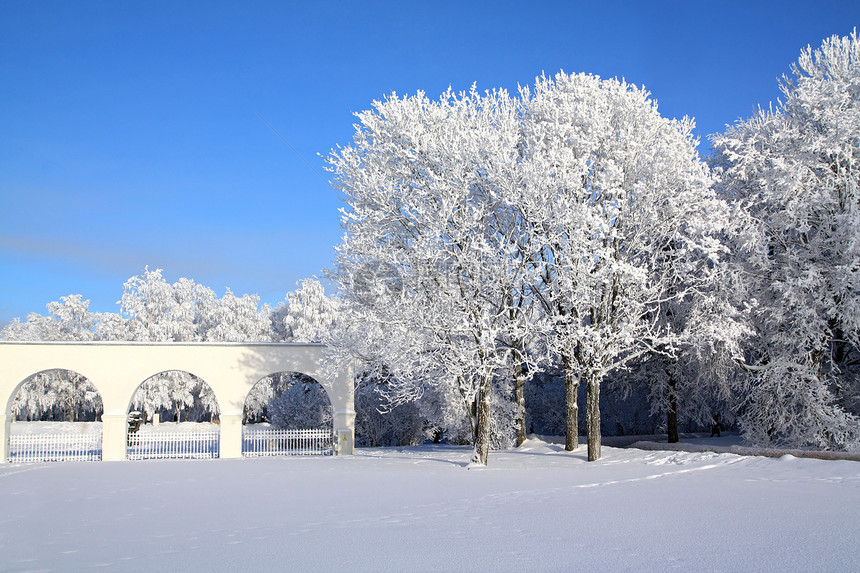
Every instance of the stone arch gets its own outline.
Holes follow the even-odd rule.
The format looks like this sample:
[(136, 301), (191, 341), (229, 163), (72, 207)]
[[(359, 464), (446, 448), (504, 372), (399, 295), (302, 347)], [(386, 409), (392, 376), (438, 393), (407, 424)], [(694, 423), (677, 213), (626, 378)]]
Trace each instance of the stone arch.
[(23, 387), (27, 383), (39, 375), (55, 371), (64, 371), (71, 372), (80, 376), (85, 379), (95, 390), (101, 399), (102, 393), (96, 382), (79, 368), (66, 367), (62, 366), (51, 366), (33, 370), (29, 373), (16, 375), (17, 380), (13, 380), (11, 384), (5, 390), (5, 400), (2, 414), (9, 416), (13, 416), (12, 408), (17, 395)]
[(150, 373), (135, 387), (128, 400), (128, 432), (126, 444), (126, 458), (130, 460), (199, 458), (215, 458), (219, 457), (220, 426), (210, 422), (216, 421), (219, 411), (218, 400), (212, 388), (203, 377), (185, 369), (173, 368)]
[(242, 422), (243, 426), (268, 422), (267, 415), (267, 405), (270, 400), (276, 397), (288, 387), (289, 382), (283, 374), (290, 374), (286, 372), (282, 373), (271, 373), (261, 378), (251, 386), (246, 395), (243, 407), (243, 417)]
[[(330, 396), (330, 389), (314, 377), (303, 372), (291, 371), (271, 372), (260, 379), (250, 388), (246, 397), (243, 412), (243, 425), (247, 425), (249, 402), (254, 392), (266, 384), (266, 380), (275, 377), (282, 379), (272, 383), (272, 390), (268, 395), (268, 401), (280, 399), (287, 393), (310, 388), (309, 400), (311, 400), (310, 406), (315, 405), (317, 394), (323, 396), (327, 404), (328, 416), (327, 422), (331, 427), (333, 423), (334, 406)], [(269, 414), (267, 422), (272, 422), (272, 413)], [(318, 386), (319, 393), (315, 392)]]
[[(302, 372), (283, 371), (267, 374), (251, 386), (246, 397), (242, 423), (242, 456), (249, 457), (291, 455), (329, 455), (333, 453), (333, 439), (336, 435), (334, 427), (335, 419), (333, 404), (327, 388), (318, 380)], [(255, 400), (258, 408), (265, 410), (266, 417), (248, 418), (249, 403)]]
[[(211, 386), (203, 377), (185, 369), (175, 368), (152, 373), (141, 381), (132, 391), (128, 399), (127, 413), (136, 410), (140, 410), (139, 406), (144, 405), (143, 411), (150, 420), (155, 411), (148, 411), (145, 403), (147, 397), (139, 397), (140, 391), (147, 390), (146, 385), (157, 383), (159, 377), (169, 378), (173, 377), (180, 378), (189, 377), (189, 379), (166, 382), (167, 385), (182, 385), (187, 390), (192, 402), (185, 402), (181, 392), (182, 388), (168, 388), (163, 396), (154, 396), (156, 403), (149, 405), (159, 413), (172, 410), (179, 400), (184, 400), (175, 410), (179, 420), (160, 419), (165, 422), (174, 421), (188, 421), (188, 416), (192, 408), (201, 405), (193, 403), (204, 399), (203, 408), (212, 412), (212, 416), (209, 421), (215, 421), (220, 411), (218, 398)], [(185, 420), (181, 419), (184, 406)], [(137, 403), (139, 398), (143, 400), (144, 404)], [(198, 390), (197, 396), (193, 393)]]
[[(8, 416), (16, 417), (16, 413), (12, 411), (15, 401), (28, 384), (38, 384), (40, 376), (52, 373), (69, 373), (74, 377), (80, 377), (79, 381), (69, 381), (74, 385), (82, 383), (86, 386), (82, 388), (75, 386), (71, 389), (74, 394), (69, 397), (72, 401), (69, 408), (70, 419), (65, 421), (99, 421), (104, 410), (100, 391), (91, 380), (83, 374), (75, 370), (66, 368), (47, 368), (31, 374), (22, 380), (13, 388), (9, 394), (4, 412)], [(95, 420), (77, 420), (76, 408), (78, 399), (86, 400), (88, 398), (95, 401), (93, 405)], [(94, 392), (96, 396), (86, 396)], [(83, 391), (83, 396), (77, 393)]]
[[(101, 419), (103, 404), (99, 388), (86, 376), (77, 369), (47, 367), (28, 374), (19, 371), (19, 379), (5, 380), (0, 379), (0, 387), (5, 386), (0, 396), (6, 394), (4, 413), (0, 415), (0, 440), (1, 462), (11, 461), (22, 462), (36, 462), (65, 460), (86, 461), (101, 459), (103, 430)], [(25, 407), (31, 411), (26, 415), (14, 410), (16, 400), (25, 390), (31, 397)], [(37, 396), (46, 397), (52, 395), (54, 400), (31, 400)], [(13, 436), (12, 421), (17, 421)]]

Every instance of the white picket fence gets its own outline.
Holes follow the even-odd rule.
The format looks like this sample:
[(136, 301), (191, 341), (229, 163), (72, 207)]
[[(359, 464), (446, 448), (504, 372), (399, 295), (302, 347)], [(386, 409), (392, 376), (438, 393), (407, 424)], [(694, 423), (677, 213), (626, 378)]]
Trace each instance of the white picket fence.
[(101, 431), (83, 434), (67, 433), (48, 433), (14, 434), (10, 435), (10, 452), (9, 461), (13, 463), (26, 463), (68, 461), (101, 461), (102, 449), (102, 438)]
[(277, 456), (282, 455), (333, 455), (333, 440), (331, 431), (319, 429), (296, 429), (290, 430), (268, 429), (253, 429), (243, 428), (243, 445), (242, 450), (245, 457)]
[[(10, 452), (9, 461), (13, 463), (29, 463), (63, 461), (100, 461), (102, 456), (102, 436), (100, 432), (82, 433), (46, 433), (14, 434), (10, 435)], [(127, 455), (128, 460), (191, 458), (196, 459), (219, 458), (220, 434), (218, 430), (198, 431), (144, 431), (128, 434)], [(245, 457), (304, 455), (333, 455), (333, 439), (330, 430), (311, 429), (289, 430), (244, 428), (242, 450)]]
[(216, 430), (204, 430), (202, 431), (170, 431), (166, 432), (150, 431), (142, 431), (128, 434), (127, 451), (127, 459), (132, 460), (157, 459), (177, 459), (181, 458), (202, 459), (219, 458), (220, 442), (220, 432)]

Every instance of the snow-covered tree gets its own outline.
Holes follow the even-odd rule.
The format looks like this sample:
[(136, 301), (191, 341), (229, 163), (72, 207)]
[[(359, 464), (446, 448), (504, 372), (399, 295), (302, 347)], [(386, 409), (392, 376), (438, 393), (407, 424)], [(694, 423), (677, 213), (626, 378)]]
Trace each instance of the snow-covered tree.
[(31, 313), (24, 323), (16, 318), (4, 327), (0, 334), (0, 339), (23, 341), (57, 341), (66, 340), (85, 341), (97, 339), (98, 335), (97, 329), (103, 315), (89, 311), (89, 300), (83, 300), (82, 294), (61, 297), (59, 302), (54, 301), (47, 304), (48, 316)]
[[(734, 287), (739, 278), (731, 266), (724, 262), (713, 270), (710, 284), (701, 282), (683, 296), (675, 297), (656, 308), (645, 318), (663, 323), (663, 328), (678, 335), (665, 342), (658, 342), (653, 350), (639, 357), (624, 374), (615, 377), (618, 389), (625, 395), (638, 392), (634, 385), (645, 385), (652, 414), (662, 414), (669, 443), (679, 441), (679, 425), (711, 428), (716, 418), (732, 424), (736, 403), (733, 385), (738, 373), (736, 362), (743, 357), (742, 342), (750, 335), (743, 310), (732, 303), (737, 291)], [(686, 287), (681, 278), (670, 282), (673, 294), (679, 287)], [(724, 239), (736, 232), (733, 225), (726, 232)]]
[[(396, 376), (385, 391), (397, 401), (418, 397), (429, 379), (453, 385), (465, 397), (468, 411), (477, 396), (475, 461), (485, 464), (492, 383), (518, 371), (532, 373), (550, 351), (561, 358), (567, 376), (568, 448), (576, 447), (577, 389), (580, 377), (588, 384), (589, 458), (600, 457), (599, 387), (603, 376), (647, 351), (673, 356), (683, 335), (660, 317), (663, 306), (697, 294), (712, 280), (723, 250), (717, 236), (725, 225), (729, 209), (713, 194), (708, 167), (698, 157), (691, 121), (663, 119), (646, 91), (619, 81), (561, 73), (553, 79), (539, 78), (534, 89), (523, 89), (517, 101), (502, 93), (445, 95), (436, 103), (420, 95), (374, 103), (375, 110), (358, 115), (361, 123), (352, 146), (331, 155), (330, 163), (350, 208), (344, 212), (345, 239), (334, 276), (364, 321), (384, 325), (385, 336), (372, 342)], [(538, 342), (547, 329), (552, 335)]]
[(384, 332), (371, 349), (359, 339), (359, 355), (376, 355), (393, 376), (383, 391), (393, 406), (419, 398), (427, 384), (454, 387), (474, 425), (475, 463), (486, 464), (491, 438), (491, 389), (494, 378), (512, 373), (510, 341), (526, 338), (518, 329), (531, 327), (531, 323), (509, 319), (518, 312), (511, 300), (529, 269), (517, 254), (516, 227), (503, 220), (509, 213), (506, 193), (511, 183), (505, 174), (517, 160), (518, 113), (513, 101), (502, 91), (481, 95), (473, 88), (469, 93), (454, 94), (450, 90), (435, 102), (422, 94), (401, 98), (395, 95), (374, 105), (374, 110), (357, 114), (360, 123), (351, 146), (332, 153), (328, 161), (348, 205), (342, 220), (346, 233), (333, 274), (356, 321), (379, 325)]
[(143, 382), (132, 396), (131, 408), (143, 412), (145, 420), (151, 420), (154, 414), (167, 413), (167, 418), (179, 422), (197, 420), (205, 417), (216, 418), (220, 411), (213, 391), (203, 380), (187, 372), (174, 370), (160, 373)]
[(738, 238), (735, 250), (746, 288), (740, 293), (750, 307), (754, 335), (749, 352), (749, 375), (740, 422), (747, 438), (753, 442), (840, 448), (856, 443), (860, 430), (857, 412), (845, 409), (859, 389), (858, 367), (860, 336), (860, 107), (860, 40), (855, 32), (848, 36), (828, 38), (817, 50), (807, 46), (780, 85), (784, 101), (733, 126), (714, 139), (715, 162), (721, 170), (722, 188), (726, 195), (743, 206), (748, 214), (747, 233)]
[(89, 380), (75, 372), (67, 370), (50, 370), (32, 376), (21, 385), (13, 400), (12, 413), (19, 420), (93, 421), (98, 419), (103, 410), (101, 396)]
[(326, 296), (323, 285), (315, 279), (305, 279), (299, 282), (301, 288), (286, 295), (287, 303), (283, 318), (283, 324), (286, 340), (298, 342), (322, 342), (327, 339), (332, 331), (337, 328), (340, 317), (340, 308), (339, 301), (333, 297)]
[(240, 342), (263, 341), (271, 340), (272, 334), (269, 316), (269, 310), (267, 306), (260, 307), (260, 296), (244, 294), (239, 298), (228, 288), (223, 296), (219, 299), (209, 296), (198, 298), (198, 305), (197, 314), (198, 328), (204, 341), (211, 342)]
[(115, 338), (126, 340), (140, 340), (164, 342), (181, 342), (204, 341), (221, 342), (264, 341), (271, 340), (272, 334), (268, 306), (260, 307), (259, 295), (247, 295), (237, 296), (228, 288), (220, 300), (213, 290), (188, 278), (181, 278), (171, 285), (163, 276), (161, 269), (151, 270), (147, 267), (144, 273), (130, 278), (124, 285), (122, 298), (119, 302), (124, 320), (110, 325), (119, 331), (110, 335)]
[(332, 408), (331, 403), (323, 387), (313, 379), (303, 375), (292, 376), (292, 384), (278, 396), (269, 401), (268, 408), (269, 419), (273, 427), (287, 429), (332, 429)]
[(657, 351), (672, 356), (681, 337), (661, 315), (663, 306), (696, 293), (710, 281), (722, 248), (717, 236), (725, 225), (727, 208), (712, 192), (708, 167), (699, 159), (692, 121), (663, 119), (648, 92), (619, 80), (604, 80), (592, 75), (560, 73), (553, 78), (540, 77), (533, 90), (523, 90), (524, 114), (520, 181), (528, 190), (517, 207), (529, 223), (532, 258), (542, 268), (542, 280), (535, 288), (555, 331), (549, 345), (560, 357), (565, 371), (569, 449), (576, 446), (577, 392), (580, 378), (587, 384), (586, 418), (589, 460), (600, 458), (599, 389), (604, 376), (645, 352)]
[(198, 341), (202, 339), (202, 329), (198, 327), (199, 322), (197, 314), (199, 302), (205, 305), (215, 297), (214, 292), (190, 279), (181, 278), (176, 283), (172, 284), (165, 280), (160, 269), (151, 270), (147, 267), (143, 274), (132, 277), (124, 284), (122, 298), (120, 302), (122, 315), (126, 318), (124, 339), (146, 341)]
[(270, 401), (277, 397), (293, 383), (295, 374), (288, 372), (273, 374), (262, 379), (255, 384), (248, 393), (245, 400), (243, 412), (243, 423), (254, 423), (266, 421), (268, 418), (267, 408)]

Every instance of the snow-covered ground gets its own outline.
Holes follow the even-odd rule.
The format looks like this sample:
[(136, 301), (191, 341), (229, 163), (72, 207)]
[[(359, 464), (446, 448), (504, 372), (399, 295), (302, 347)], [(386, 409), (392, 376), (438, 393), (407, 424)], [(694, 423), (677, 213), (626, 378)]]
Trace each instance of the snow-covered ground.
[(729, 454), (666, 452), (605, 448), (602, 461), (586, 463), (584, 447), (573, 453), (562, 452), (561, 446), (534, 439), (518, 450), (492, 453), (487, 469), (466, 470), (470, 449), (448, 446), (359, 450), (353, 457), (269, 458), (227, 460), (63, 463), (0, 466), (0, 571), (80, 571), (84, 570), (171, 571), (575, 571), (854, 571), (860, 556), (860, 462), (744, 457)]
[(57, 422), (53, 421), (47, 422), (34, 422), (20, 421), (11, 423), (11, 434), (17, 435), (51, 433), (70, 434), (84, 434), (101, 433), (102, 422)]

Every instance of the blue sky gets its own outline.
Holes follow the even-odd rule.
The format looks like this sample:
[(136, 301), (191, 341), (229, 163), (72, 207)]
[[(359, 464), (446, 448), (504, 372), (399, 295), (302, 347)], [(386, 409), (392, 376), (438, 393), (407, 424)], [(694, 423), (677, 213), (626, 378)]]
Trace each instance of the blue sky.
[[(410, 94), (420, 90), (435, 98), (449, 86), (462, 91), (475, 82), (480, 90), (529, 84), (543, 72), (588, 72), (646, 85), (666, 117), (694, 116), (706, 152), (707, 136), (779, 97), (777, 81), (808, 43), (817, 46), (827, 35), (847, 35), (860, 21), (860, 2), (651, 1), (647, 2), (323, 2), (55, 2), (2, 0), (0, 12), (0, 324), (31, 312), (46, 313), (45, 304), (67, 294), (83, 294), (97, 311), (117, 311), (123, 283), (146, 266), (163, 268), (169, 281), (186, 276), (217, 290), (257, 294), (274, 305), (302, 278), (319, 274), (331, 262), (334, 244), (340, 243), (339, 198), (329, 185), (320, 155), (351, 140), (355, 113), (392, 92)], [(263, 122), (261, 115), (296, 149), (304, 161)]]

